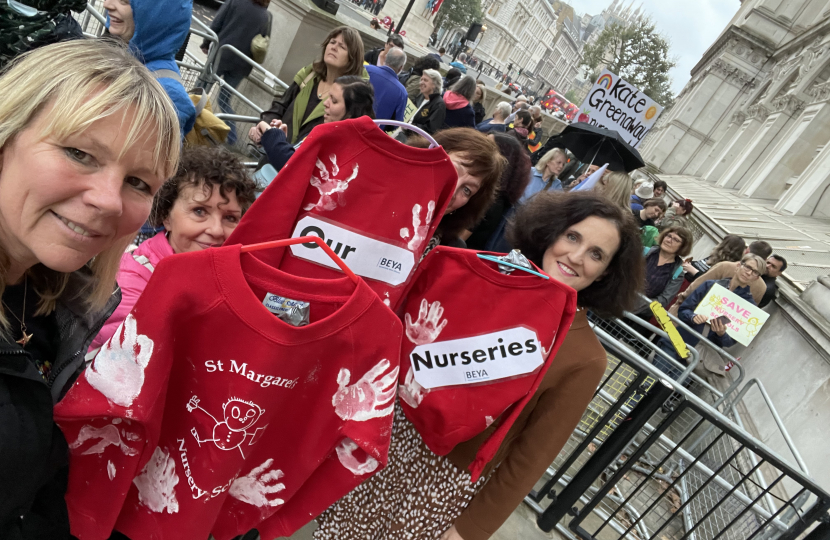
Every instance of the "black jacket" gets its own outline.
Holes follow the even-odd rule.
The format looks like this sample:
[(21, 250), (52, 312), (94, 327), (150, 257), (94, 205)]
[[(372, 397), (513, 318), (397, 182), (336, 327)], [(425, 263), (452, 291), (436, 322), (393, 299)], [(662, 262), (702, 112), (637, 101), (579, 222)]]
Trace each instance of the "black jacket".
[(365, 53), (364, 57), (364, 61), (372, 65), (377, 65), (379, 56), (382, 51), (383, 51), (385, 47), (381, 47), (379, 48), (372, 49)]
[[(219, 10), (210, 28), (218, 35), (218, 47), (228, 44), (236, 48), (251, 58), (250, 46), (254, 36), (266, 34), (268, 25), (268, 16), (266, 8), (250, 0), (227, 0)], [(234, 54), (224, 51), (217, 69), (217, 75), (227, 75), (235, 79), (242, 79), (248, 76), (252, 70), (252, 66)], [(207, 44), (207, 39), (203, 45)]]
[(52, 407), (64, 396), (84, 367), (84, 356), (91, 341), (120, 301), (120, 289), (114, 292), (104, 310), (91, 314), (86, 311), (82, 298), (91, 273), (85, 268), (73, 274), (54, 312), (58, 328), (60, 343), (48, 380), (44, 381), (27, 352), (17, 344), (0, 339), (0, 538), (5, 540), (35, 539), (40, 540), (67, 539), (69, 535), (68, 517), (64, 500), (68, 474), (68, 447), (63, 435), (52, 419)]
[(467, 105), (458, 109), (446, 109), (445, 128), (462, 127), (476, 128), (474, 108), (468, 103)]
[(427, 133), (432, 134), (444, 128), (446, 116), (446, 106), (440, 94), (437, 93), (432, 95), (427, 103), (419, 110), (411, 121), (412, 125), (424, 129)]
[(482, 122), (483, 122), (486, 115), (485, 106), (480, 102), (476, 102), (473, 104), (473, 108), (475, 116), (475, 124), (476, 126)]

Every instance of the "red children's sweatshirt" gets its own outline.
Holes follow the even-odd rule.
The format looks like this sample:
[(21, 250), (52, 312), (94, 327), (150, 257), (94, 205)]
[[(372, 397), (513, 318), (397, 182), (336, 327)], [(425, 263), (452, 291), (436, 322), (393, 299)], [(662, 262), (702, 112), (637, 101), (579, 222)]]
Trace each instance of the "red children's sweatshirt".
[[(316, 127), (274, 180), (246, 213), (226, 243), (250, 244), (293, 237), (313, 235), (322, 237), (355, 273), (365, 278), (374, 291), (394, 309), (403, 294), (407, 283), (455, 191), (457, 175), (454, 165), (442, 148), (424, 149), (406, 146), (389, 137), (366, 116), (356, 119), (326, 124)], [(316, 244), (310, 243), (260, 252), (255, 255), (273, 266), (295, 275), (330, 278), (343, 274)]]
[(403, 308), (405, 324), (399, 392), (405, 414), (418, 430), (427, 446), (438, 455), (445, 455), (459, 444), (478, 435), (498, 419), (499, 426), (482, 446), (470, 468), (474, 481), (492, 458), (510, 427), (538, 386), (565, 337), (575, 314), (576, 292), (553, 279), (545, 279), (517, 269), (509, 275), (500, 273), (496, 263), (478, 258), (477, 252), (440, 246), (430, 252), (418, 268)]
[[(386, 464), (399, 363), (402, 325), (362, 280), (356, 285), (348, 278), (321, 280), (290, 276), (231, 246), (173, 256), (160, 263), (135, 308), (55, 409), (55, 417), (70, 446), (70, 476), (67, 497), (72, 533), (82, 540), (107, 538), (114, 528), (133, 539), (206, 539), (211, 532), (218, 540), (225, 540), (257, 527), (265, 538), (289, 535)], [(296, 328), (277, 318), (270, 310), (285, 304), (283, 298), (309, 303), (310, 324)]]

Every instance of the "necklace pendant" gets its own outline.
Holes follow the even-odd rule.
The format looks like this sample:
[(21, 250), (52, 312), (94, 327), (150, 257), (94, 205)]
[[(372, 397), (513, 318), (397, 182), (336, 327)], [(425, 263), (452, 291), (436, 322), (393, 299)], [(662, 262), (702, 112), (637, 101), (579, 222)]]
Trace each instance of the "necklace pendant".
[(22, 338), (16, 341), (16, 343), (20, 344), (21, 346), (25, 348), (25, 347), (32, 338), (34, 334), (27, 334), (24, 329), (23, 333), (22, 331), (23, 336)]

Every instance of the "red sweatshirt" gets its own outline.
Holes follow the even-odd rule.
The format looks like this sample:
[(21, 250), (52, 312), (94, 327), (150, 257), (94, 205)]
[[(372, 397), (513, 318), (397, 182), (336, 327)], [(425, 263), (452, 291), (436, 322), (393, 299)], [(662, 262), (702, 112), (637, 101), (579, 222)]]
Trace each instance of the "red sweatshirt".
[[(457, 175), (454, 166), (442, 148), (423, 149), (406, 146), (389, 137), (367, 117), (322, 125), (315, 128), (279, 174), (247, 212), (226, 243), (250, 244), (286, 238), (312, 235), (321, 236), (355, 273), (365, 278), (374, 291), (393, 308), (404, 292), (406, 285), (455, 190)], [(255, 255), (273, 266), (295, 275), (333, 279), (342, 273), (315, 243), (259, 252)]]
[[(55, 417), (70, 446), (70, 476), (67, 497), (72, 533), (82, 540), (107, 538), (113, 528), (134, 539), (206, 539), (210, 533), (224, 540), (258, 527), (264, 538), (289, 535), (386, 464), (399, 362), (402, 325), (362, 280), (357, 286), (350, 279), (320, 280), (290, 276), (231, 246), (164, 258), (129, 316), (55, 409)], [(268, 308), (278, 301), (275, 296), (310, 303), (310, 324), (296, 328), (278, 319)]]
[(500, 273), (495, 263), (479, 259), (475, 251), (438, 246), (419, 265), (404, 306), (405, 334), (402, 350), (402, 363), (399, 392), (404, 412), (422, 436), (426, 445), (438, 455), (446, 455), (457, 445), (478, 435), (499, 418), (499, 426), (481, 448), (470, 468), (474, 482), (494, 455), (505, 435), (528, 400), (532, 397), (566, 335), (575, 314), (576, 292), (556, 281), (516, 270), (510, 275)]

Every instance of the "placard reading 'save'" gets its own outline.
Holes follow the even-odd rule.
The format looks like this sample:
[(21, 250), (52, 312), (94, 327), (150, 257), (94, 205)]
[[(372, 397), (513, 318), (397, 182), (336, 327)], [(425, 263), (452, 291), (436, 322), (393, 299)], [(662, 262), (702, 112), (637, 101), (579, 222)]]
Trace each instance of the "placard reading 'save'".
[(637, 147), (662, 113), (663, 107), (655, 102), (636, 87), (607, 70), (603, 70), (583, 102), (577, 120), (606, 129), (617, 131), (625, 141), (633, 147)]
[(738, 342), (746, 346), (752, 341), (768, 318), (769, 314), (750, 302), (745, 300), (722, 286), (715, 284), (701, 301), (694, 311), (695, 314), (702, 314), (709, 320), (725, 315), (730, 318), (730, 322), (727, 326), (727, 334)]

